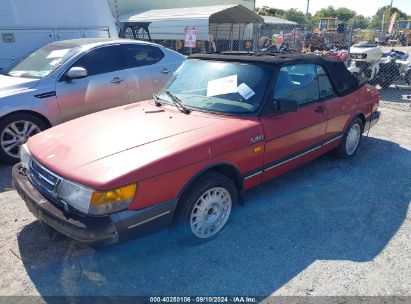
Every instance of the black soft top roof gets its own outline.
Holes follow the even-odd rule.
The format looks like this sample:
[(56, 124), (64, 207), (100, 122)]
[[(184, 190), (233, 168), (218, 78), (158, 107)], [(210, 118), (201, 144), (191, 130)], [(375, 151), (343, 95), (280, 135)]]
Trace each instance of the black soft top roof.
[(217, 54), (196, 54), (189, 56), (189, 59), (214, 60), (219, 61), (262, 64), (265, 64), (279, 67), (287, 64), (298, 63), (313, 63), (321, 65), (326, 71), (332, 82), (337, 94), (341, 96), (348, 94), (357, 89), (360, 85), (359, 80), (349, 72), (344, 63), (332, 58), (312, 54), (300, 53), (273, 53), (269, 54), (261, 53), (263, 54), (242, 52), (231, 52), (233, 53)]

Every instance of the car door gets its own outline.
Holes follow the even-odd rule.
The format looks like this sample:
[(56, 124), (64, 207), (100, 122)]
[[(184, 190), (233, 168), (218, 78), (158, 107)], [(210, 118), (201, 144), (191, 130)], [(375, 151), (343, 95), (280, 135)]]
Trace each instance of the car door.
[[(317, 156), (318, 150), (325, 135), (327, 121), (326, 110), (324, 103), (320, 101), (319, 89), (315, 64), (303, 63), (305, 64), (295, 64), (283, 66), (279, 71), (274, 86), (272, 106), (273, 111), (261, 117), (262, 122), (264, 126), (265, 145), (264, 168), (263, 180), (267, 180), (273, 177), (283, 173)], [(297, 101), (299, 110), (290, 112), (278, 112), (278, 106), (280, 99), (284, 102)]]
[(156, 46), (145, 44), (124, 44), (122, 47), (123, 56), (125, 63), (125, 71), (127, 75), (128, 82), (129, 98), (130, 102), (135, 102), (150, 99), (152, 98), (153, 93), (157, 93), (164, 85), (173, 71), (171, 66), (168, 66), (164, 53)]
[(61, 120), (66, 121), (84, 115), (106, 109), (126, 104), (128, 103), (127, 82), (126, 72), (122, 69), (122, 65), (119, 59), (119, 45), (109, 45), (90, 50), (74, 62), (66, 72), (72, 67), (81, 67), (87, 69), (87, 77), (76, 79), (70, 79), (64, 74), (61, 76), (56, 85), (56, 93), (61, 115)]
[(352, 112), (355, 107), (360, 104), (360, 95), (356, 94), (351, 94), (343, 96), (338, 96), (335, 92), (328, 76), (323, 67), (317, 65), (317, 70), (320, 92), (320, 96), (325, 103), (327, 108), (327, 113), (328, 119), (326, 133), (326, 139), (332, 140), (336, 140), (342, 137), (342, 135), (347, 125), (352, 120)]

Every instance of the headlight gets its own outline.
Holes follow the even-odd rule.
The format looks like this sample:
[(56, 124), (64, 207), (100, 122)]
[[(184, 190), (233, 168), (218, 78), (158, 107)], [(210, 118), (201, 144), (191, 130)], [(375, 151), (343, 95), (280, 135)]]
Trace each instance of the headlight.
[(61, 180), (58, 190), (58, 198), (60, 199), (69, 205), (83, 213), (97, 216), (110, 214), (116, 212), (126, 209), (130, 205), (134, 198), (136, 192), (137, 186), (136, 184), (132, 184), (122, 187), (102, 192), (93, 190), (89, 188), (67, 180)]
[(28, 148), (27, 144), (25, 144), (21, 146), (20, 151), (20, 159), (21, 163), (24, 168), (28, 169), (29, 167), (31, 156), (30, 152)]
[(66, 180), (62, 180), (59, 186), (58, 193), (58, 197), (65, 202), (80, 211), (87, 214), (90, 208), (90, 202), (93, 194), (93, 190), (83, 186)]
[(93, 215), (102, 215), (109, 214), (126, 209), (130, 205), (134, 198), (137, 188), (137, 184), (132, 184), (115, 189), (103, 192), (95, 191), (92, 196), (91, 201), (89, 213)]

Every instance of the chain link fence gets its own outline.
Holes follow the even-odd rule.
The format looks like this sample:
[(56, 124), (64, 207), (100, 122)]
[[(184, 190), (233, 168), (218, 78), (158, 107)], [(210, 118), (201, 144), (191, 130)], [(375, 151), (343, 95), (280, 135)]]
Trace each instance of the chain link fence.
[(218, 53), (234, 51), (257, 52), (311, 52), (323, 56), (329, 56), (345, 62), (348, 69), (353, 73), (366, 79), (368, 83), (375, 86), (379, 89), (383, 106), (411, 112), (411, 46), (399, 46), (395, 45), (385, 46), (375, 44), (375, 40), (379, 35), (378, 31), (364, 30), (352, 30), (349, 26), (337, 27), (330, 29), (309, 31), (301, 25), (295, 24), (283, 24), (279, 23), (258, 25), (252, 24), (210, 24), (209, 29), (208, 39), (198, 39), (194, 48), (184, 48), (184, 33), (177, 39), (160, 39), (153, 37), (152, 41), (177, 51), (185, 55), (197, 53)]

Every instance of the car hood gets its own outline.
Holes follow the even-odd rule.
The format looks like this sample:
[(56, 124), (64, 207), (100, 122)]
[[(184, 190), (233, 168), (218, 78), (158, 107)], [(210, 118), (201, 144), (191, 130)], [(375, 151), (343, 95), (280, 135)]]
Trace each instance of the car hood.
[[(149, 102), (143, 102), (112, 109), (93, 114), (76, 119), (55, 127), (30, 138), (28, 144), (33, 157), (50, 170), (66, 178), (99, 190), (124, 184), (129, 183), (131, 173), (133, 181), (144, 179), (217, 155), (250, 143), (249, 139), (241, 141), (229, 134), (238, 134), (241, 130), (260, 125), (257, 121), (193, 112), (187, 115), (180, 112), (170, 105), (160, 109)], [(250, 131), (250, 139), (254, 135), (255, 131)], [(228, 141), (225, 145), (221, 139)]]
[(23, 90), (30, 89), (34, 88), (39, 82), (39, 79), (26, 78), (20, 77), (13, 77), (4, 75), (0, 75), (0, 94), (7, 93), (11, 93)]

